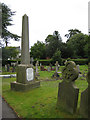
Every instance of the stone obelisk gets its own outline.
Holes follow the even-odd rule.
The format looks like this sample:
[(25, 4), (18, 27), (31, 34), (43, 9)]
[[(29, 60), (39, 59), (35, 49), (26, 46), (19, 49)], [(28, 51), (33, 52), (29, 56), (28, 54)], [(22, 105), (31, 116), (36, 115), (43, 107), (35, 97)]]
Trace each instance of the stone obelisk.
[(29, 46), (29, 27), (28, 16), (25, 14), (22, 18), (22, 33), (21, 48), (21, 64), (17, 66), (17, 73), (16, 82), (12, 82), (11, 85), (11, 89), (14, 90), (19, 91), (23, 91), (38, 87), (40, 86), (40, 82), (36, 82), (34, 78), (34, 71), (33, 67), (30, 63), (30, 59)]
[(22, 23), (22, 36), (21, 49), (21, 64), (30, 64), (30, 59), (29, 46), (29, 27), (28, 16), (26, 14), (23, 16)]

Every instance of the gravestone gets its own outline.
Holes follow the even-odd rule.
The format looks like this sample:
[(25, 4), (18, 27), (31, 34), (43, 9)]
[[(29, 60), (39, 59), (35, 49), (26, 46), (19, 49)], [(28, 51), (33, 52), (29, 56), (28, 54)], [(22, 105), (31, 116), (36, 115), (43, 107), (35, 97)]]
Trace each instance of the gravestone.
[(17, 73), (16, 82), (12, 82), (11, 85), (11, 89), (14, 90), (19, 91), (23, 91), (38, 87), (40, 86), (40, 82), (36, 82), (34, 79), (34, 72), (33, 65), (30, 64), (30, 60), (29, 45), (29, 29), (28, 20), (28, 16), (25, 14), (22, 19), (22, 34), (21, 49), (21, 64), (17, 66)]
[(57, 60), (55, 64), (56, 68), (56, 74), (58, 70), (58, 62)]
[(58, 79), (59, 77), (59, 75), (57, 71), (58, 71), (58, 64), (59, 66), (58, 61), (56, 61), (55, 66), (55, 73), (51, 76), (54, 78)]
[(88, 72), (86, 77), (88, 84), (88, 88), (85, 89), (87, 90), (84, 90), (81, 94), (80, 108), (79, 113), (80, 111), (80, 113), (84, 118), (88, 118), (88, 116), (90, 113), (88, 115), (88, 110), (90, 109), (89, 105), (90, 106), (89, 100), (90, 102), (90, 96), (89, 98), (90, 94), (90, 64), (89, 62), (88, 68)]
[(77, 67), (78, 71), (80, 74), (80, 69), (78, 64)]
[(37, 60), (36, 65), (36, 67), (35, 76), (39, 76), (38, 68), (39, 62)]
[(52, 64), (50, 62), (49, 67), (50, 65), (50, 70), (52, 70)]
[(10, 70), (10, 66), (11, 65), (7, 64), (7, 72), (11, 71)]
[(41, 72), (42, 71), (44, 71), (44, 66), (42, 64), (40, 67)]
[(32, 56), (31, 59), (31, 64), (33, 65), (34, 60)]
[(68, 112), (72, 113), (76, 112), (78, 99), (79, 89), (74, 85), (74, 81), (78, 78), (78, 71), (76, 65), (73, 61), (68, 61), (65, 65), (65, 66), (62, 71), (62, 75), (63, 81), (60, 83), (59, 84), (58, 92), (57, 105), (58, 109), (62, 109)]
[(51, 67), (49, 66), (47, 69), (48, 73), (49, 72), (51, 71)]

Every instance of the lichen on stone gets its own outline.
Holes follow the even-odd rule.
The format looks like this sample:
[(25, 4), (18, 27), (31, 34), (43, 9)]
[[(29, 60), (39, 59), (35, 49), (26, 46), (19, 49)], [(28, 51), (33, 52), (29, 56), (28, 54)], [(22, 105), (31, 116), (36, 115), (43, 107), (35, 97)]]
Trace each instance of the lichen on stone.
[(67, 61), (69, 62), (66, 62), (65, 66), (62, 70), (62, 77), (64, 81), (69, 82), (75, 81), (78, 77), (79, 73), (78, 74), (78, 70), (76, 66), (75, 62), (71, 61)]

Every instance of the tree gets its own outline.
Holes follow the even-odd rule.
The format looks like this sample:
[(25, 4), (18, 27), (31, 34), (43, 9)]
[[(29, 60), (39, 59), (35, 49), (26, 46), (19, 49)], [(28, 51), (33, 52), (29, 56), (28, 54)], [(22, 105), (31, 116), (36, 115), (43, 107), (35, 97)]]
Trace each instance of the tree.
[(55, 63), (57, 60), (60, 65), (62, 61), (61, 56), (61, 51), (57, 49), (52, 58), (52, 59)]
[(58, 31), (54, 31), (53, 35), (48, 35), (46, 39), (45, 38), (46, 46), (46, 54), (47, 52), (46, 56), (51, 58), (56, 51), (57, 49), (61, 50), (62, 38), (61, 39), (60, 35)]
[(37, 41), (37, 43), (33, 44), (35, 45), (31, 47), (31, 51), (30, 56), (32, 56), (35, 60), (35, 58), (40, 59), (45, 59), (46, 57), (46, 51), (45, 44), (43, 42)]
[(67, 58), (71, 57), (73, 53), (71, 52), (73, 52), (70, 47), (69, 45), (68, 47), (66, 43), (62, 43), (61, 46), (61, 57), (63, 58)]
[(67, 43), (67, 46), (70, 47), (72, 52), (73, 52), (72, 57), (82, 57), (82, 58), (86, 56), (87, 52), (86, 54), (85, 47), (87, 46), (88, 42), (87, 43), (88, 39), (88, 35), (86, 35), (82, 33), (78, 34), (76, 34), (71, 37)]
[(8, 8), (8, 6), (3, 3), (1, 4), (2, 10), (2, 37), (7, 47), (8, 43), (8, 40), (9, 42), (10, 38), (16, 40), (14, 41), (18, 41), (20, 37), (20, 36), (17, 35), (12, 33), (9, 31), (8, 31), (7, 27), (13, 25), (11, 22), (12, 20), (12, 16), (15, 15), (15, 12), (12, 12), (10, 8)]
[(7, 61), (9, 57), (10, 59), (14, 58), (16, 59), (16, 58), (19, 52), (16, 47), (2, 47), (2, 60), (3, 60)]
[(65, 33), (65, 37), (69, 38), (67, 40), (67, 41), (73, 36), (76, 34), (78, 34), (82, 32), (77, 29), (71, 29), (67, 31), (70, 33), (66, 34)]

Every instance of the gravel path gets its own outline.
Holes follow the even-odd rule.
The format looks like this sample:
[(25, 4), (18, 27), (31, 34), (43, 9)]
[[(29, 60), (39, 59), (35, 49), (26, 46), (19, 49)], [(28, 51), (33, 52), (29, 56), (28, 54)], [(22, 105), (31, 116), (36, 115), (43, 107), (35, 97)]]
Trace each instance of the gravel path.
[(3, 119), (6, 118), (15, 118), (19, 119), (15, 112), (13, 111), (3, 98), (0, 96), (0, 120), (1, 120), (2, 117)]

